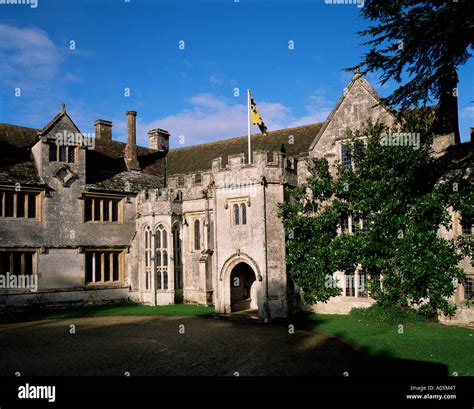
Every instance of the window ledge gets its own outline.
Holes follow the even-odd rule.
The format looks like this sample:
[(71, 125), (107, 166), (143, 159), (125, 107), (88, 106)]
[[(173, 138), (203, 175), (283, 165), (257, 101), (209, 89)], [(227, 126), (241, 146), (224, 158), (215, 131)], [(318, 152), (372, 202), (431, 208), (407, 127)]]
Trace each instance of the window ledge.
[(124, 224), (123, 222), (115, 221), (87, 221), (83, 223), (86, 224), (90, 224), (94, 225), (95, 224), (99, 225), (106, 224), (117, 225)]
[(123, 281), (116, 281), (118, 282), (114, 282), (94, 283), (88, 283), (83, 286), (88, 289), (93, 289), (112, 288), (118, 288), (127, 287)]
[(7, 221), (12, 220), (17, 221), (21, 220), (26, 221), (24, 220), (33, 221), (42, 221), (38, 218), (34, 218), (18, 217), (0, 217), (0, 220)]

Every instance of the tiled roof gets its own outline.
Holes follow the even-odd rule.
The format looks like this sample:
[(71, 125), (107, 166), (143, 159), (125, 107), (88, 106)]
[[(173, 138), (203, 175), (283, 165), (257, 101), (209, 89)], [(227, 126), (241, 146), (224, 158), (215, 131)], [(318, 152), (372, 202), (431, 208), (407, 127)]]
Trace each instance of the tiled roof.
[(0, 184), (13, 184), (18, 183), (26, 185), (37, 185), (42, 184), (33, 161), (30, 147), (36, 138), (38, 130), (36, 129), (6, 124), (0, 124)]
[[(0, 124), (0, 141), (13, 145), (17, 147), (29, 147), (33, 143), (37, 136), (39, 129), (1, 123)], [(2, 153), (2, 157), (4, 156)]]
[[(247, 136), (235, 138), (208, 143), (173, 149), (168, 154), (168, 174), (170, 175), (191, 173), (197, 171), (202, 171), (211, 169), (212, 160), (222, 156), (222, 166), (227, 164), (228, 155), (244, 153), (247, 158), (247, 144), (248, 140)], [(259, 134), (252, 135), (251, 139), (252, 143), (252, 151), (267, 151), (270, 155), (275, 151), (280, 151), (283, 145), (287, 156), (297, 156), (302, 153), (307, 151), (309, 147), (321, 128), (322, 123), (302, 126), (274, 131), (269, 132), (266, 136)], [(293, 138), (289, 138), (292, 134)]]
[[(107, 141), (106, 143), (96, 140), (95, 150), (88, 150), (86, 160), (87, 165), (86, 184), (87, 188), (92, 190), (123, 191), (137, 192), (145, 188), (158, 188), (164, 186), (165, 166), (165, 161), (163, 153), (142, 147), (138, 147), (138, 159), (143, 172), (128, 172), (123, 157), (126, 144), (118, 141)], [(12, 184), (19, 183), (27, 185), (38, 185), (42, 184), (32, 158), (31, 147), (38, 137), (38, 129), (6, 124), (0, 124), (0, 184)]]
[(96, 139), (96, 145), (94, 150), (87, 150), (87, 171), (86, 178), (87, 188), (93, 190), (124, 191), (138, 192), (139, 190), (147, 188), (152, 189), (164, 186), (165, 166), (165, 161), (164, 154), (148, 148), (138, 147), (138, 159), (142, 172), (131, 172), (127, 170), (123, 156), (126, 144), (118, 141), (110, 141), (102, 142)]

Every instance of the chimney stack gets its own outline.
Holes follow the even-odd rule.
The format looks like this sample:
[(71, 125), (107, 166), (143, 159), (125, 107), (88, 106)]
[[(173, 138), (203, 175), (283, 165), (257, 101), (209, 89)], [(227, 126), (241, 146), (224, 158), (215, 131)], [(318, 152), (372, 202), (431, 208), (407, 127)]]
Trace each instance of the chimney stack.
[(129, 170), (140, 170), (139, 163), (137, 157), (136, 134), (136, 119), (137, 111), (126, 111), (127, 119), (128, 141), (124, 153), (126, 165)]
[(169, 139), (170, 135), (168, 131), (159, 128), (155, 128), (148, 132), (149, 140), (149, 148), (161, 152), (167, 153), (169, 150)]
[(99, 119), (95, 121), (95, 135), (97, 140), (102, 141), (111, 141), (112, 139), (112, 122), (107, 120), (106, 120)]

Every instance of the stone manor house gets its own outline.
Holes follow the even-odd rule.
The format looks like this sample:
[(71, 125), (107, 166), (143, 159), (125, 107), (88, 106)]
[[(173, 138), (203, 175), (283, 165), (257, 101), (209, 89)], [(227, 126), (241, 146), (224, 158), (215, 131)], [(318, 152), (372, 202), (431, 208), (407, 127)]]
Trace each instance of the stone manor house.
[[(148, 131), (149, 147), (136, 146), (136, 111), (127, 111), (128, 140), (126, 144), (112, 139), (112, 122), (100, 119), (95, 122), (95, 146), (91, 149), (83, 144), (56, 144), (57, 135), (81, 134), (64, 107), (42, 130), (0, 123), (0, 275), (18, 278), (36, 278), (37, 288), (9, 285), (10, 280), (4, 280), (0, 293), (0, 309), (53, 305), (130, 300), (152, 305), (187, 303), (212, 305), (221, 314), (252, 310), (263, 319), (285, 317), (290, 311), (301, 307), (299, 292), (288, 276), (285, 265), (285, 235), (278, 214), (278, 204), (288, 199), (287, 188), (304, 182), (306, 178), (306, 159), (325, 156), (331, 163), (338, 161), (351, 165), (351, 158), (344, 144), (349, 129), (357, 129), (368, 119), (395, 122), (392, 114), (376, 104), (380, 97), (371, 85), (356, 73), (325, 122), (253, 135), (251, 164), (247, 157), (247, 136), (169, 150), (169, 133), (161, 128)], [(461, 172), (461, 177), (472, 177), (473, 161), (472, 141), (460, 144), (452, 135), (439, 135), (435, 145), (435, 154), (449, 159), (449, 171)], [(373, 301), (358, 283), (364, 280), (364, 271), (354, 271), (352, 280), (343, 280), (342, 295), (314, 308), (318, 311), (344, 313), (354, 307), (369, 306)], [(472, 309), (466, 308), (464, 300), (473, 297), (474, 272), (468, 261), (462, 263), (469, 275), (467, 280), (459, 284), (454, 299), (461, 307), (457, 319), (472, 321)], [(461, 216), (453, 213), (453, 230), (439, 233), (448, 236), (472, 233), (473, 226), (462, 222)], [(340, 230), (350, 231), (364, 220), (348, 217), (341, 225)]]

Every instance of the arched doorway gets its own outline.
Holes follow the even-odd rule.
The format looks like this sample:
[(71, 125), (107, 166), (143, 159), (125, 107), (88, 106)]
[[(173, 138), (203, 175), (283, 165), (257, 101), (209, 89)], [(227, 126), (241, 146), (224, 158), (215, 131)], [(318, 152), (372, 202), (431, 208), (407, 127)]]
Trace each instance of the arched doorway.
[(257, 285), (255, 273), (251, 267), (246, 262), (241, 262), (233, 267), (230, 278), (231, 312), (251, 310), (257, 310)]

